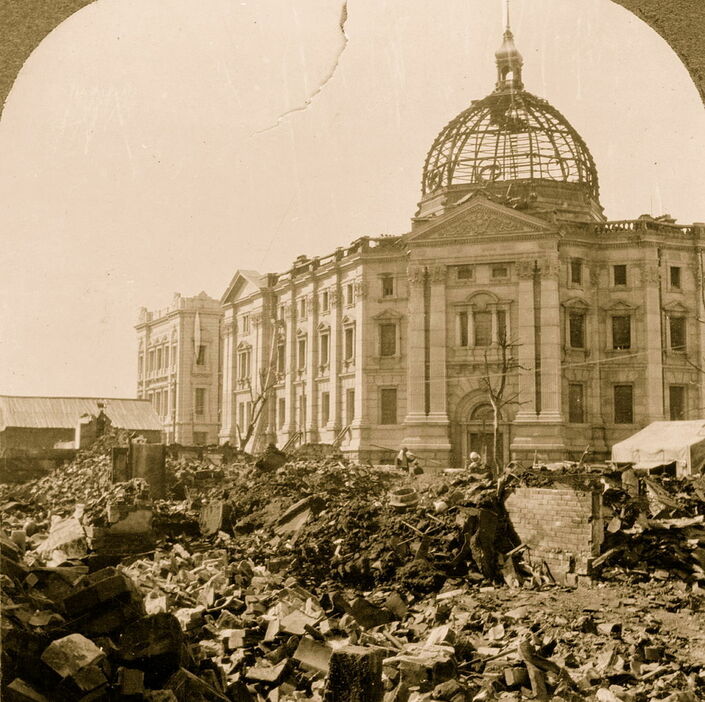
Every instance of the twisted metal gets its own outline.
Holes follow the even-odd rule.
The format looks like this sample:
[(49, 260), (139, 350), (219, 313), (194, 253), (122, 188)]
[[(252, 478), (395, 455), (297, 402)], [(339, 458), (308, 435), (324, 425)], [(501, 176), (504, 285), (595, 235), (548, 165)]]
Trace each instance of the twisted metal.
[(525, 180), (578, 183), (586, 186), (595, 200), (599, 199), (598, 175), (594, 161), (584, 141), (561, 113), (544, 100), (524, 91), (496, 91), (461, 113), (440, 132), (427, 155), (423, 171), (422, 190), (424, 196), (449, 185)]

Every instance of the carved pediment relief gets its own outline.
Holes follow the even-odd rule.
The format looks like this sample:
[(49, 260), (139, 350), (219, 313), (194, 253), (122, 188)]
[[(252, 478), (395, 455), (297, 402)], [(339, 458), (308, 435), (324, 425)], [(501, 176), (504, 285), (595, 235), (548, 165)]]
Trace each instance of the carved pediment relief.
[(392, 321), (396, 321), (402, 318), (404, 316), (396, 310), (389, 308), (387, 308), (372, 318), (378, 321), (383, 321), (387, 320)]
[(501, 206), (489, 205), (485, 201), (470, 204), (460, 212), (456, 212), (447, 217), (443, 217), (412, 238), (416, 242), (432, 240), (442, 240), (463, 239), (508, 234), (538, 232), (548, 231), (549, 227), (532, 217), (521, 215)]

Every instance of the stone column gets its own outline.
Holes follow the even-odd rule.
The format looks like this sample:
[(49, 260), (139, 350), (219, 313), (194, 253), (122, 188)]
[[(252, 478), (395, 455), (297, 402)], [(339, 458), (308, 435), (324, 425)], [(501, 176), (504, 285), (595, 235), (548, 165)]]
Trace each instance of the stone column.
[(430, 273), (431, 298), (430, 305), (430, 406), (429, 421), (438, 422), (447, 422), (447, 370), (446, 347), (447, 343), (446, 294), (446, 265), (439, 264), (433, 266)]
[(307, 335), (308, 339), (307, 350), (306, 387), (306, 416), (305, 441), (310, 442), (318, 442), (318, 429), (317, 410), (318, 406), (317, 389), (315, 381), (317, 374), (318, 341), (317, 324), (317, 310), (316, 287), (314, 282), (312, 292), (306, 296), (306, 309), (308, 317), (307, 324)]
[[(234, 444), (233, 426), (233, 324), (231, 319), (223, 323), (222, 333), (223, 341), (223, 352), (221, 361), (222, 369), (222, 399), (221, 424), (219, 436), (222, 442), (229, 441)], [(175, 397), (173, 404), (175, 414), (176, 413), (177, 403)]]
[(296, 432), (296, 402), (294, 381), (297, 376), (297, 345), (296, 312), (295, 308), (296, 304), (293, 288), (290, 293), (289, 306), (285, 309), (286, 331), (286, 365), (285, 388), (285, 420), (284, 425), (288, 439)]
[[(342, 332), (342, 300), (340, 288), (340, 272), (337, 270), (335, 285), (329, 292), (331, 310), (330, 347), (330, 357), (329, 361), (330, 375), (329, 387), (330, 397), (330, 412), (329, 425), (332, 429), (334, 438), (342, 430), (342, 406), (340, 390), (340, 378), (343, 337)], [(347, 441), (348, 437), (343, 437), (343, 444)]]
[(541, 262), (540, 298), (541, 302), (540, 316), (541, 332), (541, 409), (539, 419), (543, 421), (560, 423), (563, 421), (561, 407), (561, 396), (562, 384), (561, 361), (560, 304), (558, 287), (559, 267), (559, 260), (551, 258)]
[[(642, 281), (644, 288), (644, 322), (646, 354), (646, 369), (645, 386), (647, 417), (638, 417), (639, 403), (636, 399), (639, 389), (635, 388), (635, 423), (647, 423), (664, 419), (663, 355), (662, 351), (666, 338), (663, 327), (667, 322), (661, 308), (661, 297), (660, 293), (661, 279), (658, 259), (652, 261), (644, 262), (642, 266)], [(642, 342), (636, 335), (637, 324), (636, 319), (632, 319), (632, 346), (639, 348)]]
[(521, 260), (517, 262), (518, 284), (518, 315), (516, 333), (517, 350), (520, 367), (518, 389), (520, 405), (516, 417), (516, 422), (527, 421), (535, 421), (537, 417), (535, 376), (535, 322), (534, 299), (534, 260)]
[(408, 275), (409, 287), (409, 297), (408, 346), (407, 350), (408, 364), (407, 397), (407, 415), (405, 421), (406, 425), (426, 420), (424, 392), (424, 285), (425, 269), (421, 266), (409, 267)]

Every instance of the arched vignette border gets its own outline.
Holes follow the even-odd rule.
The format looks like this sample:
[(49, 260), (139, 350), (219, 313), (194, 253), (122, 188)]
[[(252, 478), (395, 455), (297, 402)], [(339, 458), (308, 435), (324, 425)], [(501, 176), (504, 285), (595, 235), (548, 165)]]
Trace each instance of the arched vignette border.
[[(19, 71), (32, 52), (47, 35), (64, 20), (95, 0), (4, 0), (0, 5), (0, 116), (7, 97)], [(687, 68), (705, 105), (705, 51), (702, 47), (705, 34), (705, 0), (612, 0), (630, 11), (644, 21), (666, 40)], [(585, 3), (595, 0), (580, 0)]]

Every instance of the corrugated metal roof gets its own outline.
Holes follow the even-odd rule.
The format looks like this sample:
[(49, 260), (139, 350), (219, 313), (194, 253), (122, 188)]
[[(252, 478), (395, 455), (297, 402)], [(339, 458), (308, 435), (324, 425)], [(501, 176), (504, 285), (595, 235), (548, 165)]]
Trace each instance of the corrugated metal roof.
[(109, 417), (114, 427), (128, 430), (161, 431), (163, 427), (159, 417), (148, 400), (106, 398), (53, 397), (33, 397), (0, 395), (0, 432), (8, 427), (39, 428), (75, 428), (81, 416), (87, 414), (95, 415), (99, 412), (98, 403), (103, 401), (105, 414)]

